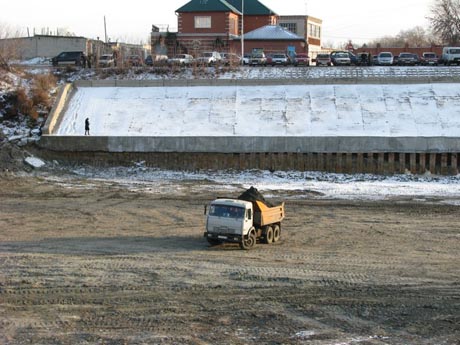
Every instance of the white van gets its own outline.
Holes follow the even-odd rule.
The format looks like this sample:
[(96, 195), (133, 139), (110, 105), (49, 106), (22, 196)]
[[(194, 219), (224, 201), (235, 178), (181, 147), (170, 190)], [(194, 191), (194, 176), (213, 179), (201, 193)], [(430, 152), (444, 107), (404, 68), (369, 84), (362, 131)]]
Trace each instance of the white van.
[(442, 57), (442, 61), (445, 65), (456, 64), (460, 64), (460, 47), (445, 47), (443, 48)]

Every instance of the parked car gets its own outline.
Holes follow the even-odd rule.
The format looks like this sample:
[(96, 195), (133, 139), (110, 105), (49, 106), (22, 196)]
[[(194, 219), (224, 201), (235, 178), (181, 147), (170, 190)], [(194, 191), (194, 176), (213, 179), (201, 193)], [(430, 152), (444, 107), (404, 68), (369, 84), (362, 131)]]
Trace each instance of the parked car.
[(435, 53), (431, 52), (424, 52), (421, 57), (421, 64), (424, 65), (433, 65), (437, 66), (439, 62), (439, 58)]
[(245, 65), (249, 65), (251, 56), (251, 54), (244, 54), (243, 59), (243, 64)]
[(152, 55), (148, 55), (144, 61), (145, 65), (149, 66), (153, 66), (154, 62)]
[(332, 61), (330, 55), (328, 54), (318, 54), (316, 58), (316, 66), (330, 66), (332, 65)]
[(242, 60), (240, 56), (238, 54), (232, 53), (221, 53), (222, 61), (225, 65), (240, 65)]
[(283, 53), (274, 53), (272, 55), (270, 64), (273, 66), (277, 65), (286, 66), (290, 63), (289, 58)]
[(350, 66), (351, 64), (351, 60), (349, 56), (348, 52), (337, 52), (332, 54), (331, 55), (331, 60), (334, 66)]
[(296, 55), (294, 59), (294, 65), (297, 66), (301, 65), (308, 66), (310, 65), (310, 58), (307, 54), (303, 53), (300, 53)]
[(252, 54), (251, 53), (250, 64), (251, 65), (257, 65), (266, 66), (267, 64), (267, 58), (264, 52), (257, 52)]
[(398, 65), (402, 66), (407, 65), (414, 66), (418, 64), (418, 56), (415, 55), (415, 54), (403, 52), (404, 53), (400, 53), (397, 61)]
[(62, 52), (55, 57), (52, 58), (52, 65), (54, 66), (65, 65), (73, 65), (80, 66), (84, 65), (86, 61), (86, 57), (83, 51), (70, 51), (68, 52)]
[(373, 58), (371, 54), (366, 52), (362, 52), (364, 53), (359, 53), (357, 56), (357, 65), (362, 66), (371, 66), (373, 63)]
[(172, 58), (168, 59), (168, 63), (170, 64), (184, 66), (190, 65), (193, 63), (194, 59), (192, 55), (186, 54), (177, 54)]
[(214, 52), (216, 51), (212, 52), (204, 52), (201, 56), (196, 59), (197, 62), (200, 63), (208, 65), (212, 65), (218, 63), (222, 61), (222, 58), (219, 52)]
[(372, 65), (378, 65), (378, 55), (373, 55), (372, 58)]
[(393, 65), (394, 58), (392, 53), (390, 52), (382, 52), (378, 54), (377, 59), (377, 64), (381, 66), (386, 65), (390, 66)]
[(98, 66), (104, 68), (108, 67), (112, 67), (115, 65), (115, 61), (113, 55), (114, 54), (104, 54), (99, 57)]
[(130, 66), (141, 66), (142, 64), (142, 60), (140, 56), (138, 55), (129, 55), (127, 59), (127, 64)]
[(357, 66), (359, 63), (358, 58), (354, 53), (350, 52), (348, 52), (348, 57), (349, 55), (351, 65)]

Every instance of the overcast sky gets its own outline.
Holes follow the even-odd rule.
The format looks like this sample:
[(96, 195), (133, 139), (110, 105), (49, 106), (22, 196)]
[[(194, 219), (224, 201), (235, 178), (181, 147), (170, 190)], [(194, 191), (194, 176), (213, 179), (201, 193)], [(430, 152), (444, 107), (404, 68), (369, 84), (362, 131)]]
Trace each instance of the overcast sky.
[[(104, 16), (106, 17), (108, 37), (113, 41), (129, 41), (133, 43), (147, 42), (152, 24), (169, 24), (171, 30), (177, 28), (177, 19), (174, 11), (189, 1), (185, 0), (160, 0), (110, 1), (84, 0), (69, 2), (58, 0), (1, 0), (0, 25), (14, 31), (19, 30), (26, 36), (28, 27), (31, 36), (34, 31), (38, 34), (42, 33), (42, 29), (48, 29), (55, 33), (57, 28), (65, 28), (79, 36), (104, 39)], [(323, 42), (343, 43), (350, 39), (356, 42), (365, 42), (387, 35), (394, 35), (401, 31), (418, 26), (428, 28), (427, 18), (434, 0), (352, 0), (348, 1), (338, 0), (262, 0), (260, 1), (280, 15), (291, 15), (308, 14), (323, 20)]]

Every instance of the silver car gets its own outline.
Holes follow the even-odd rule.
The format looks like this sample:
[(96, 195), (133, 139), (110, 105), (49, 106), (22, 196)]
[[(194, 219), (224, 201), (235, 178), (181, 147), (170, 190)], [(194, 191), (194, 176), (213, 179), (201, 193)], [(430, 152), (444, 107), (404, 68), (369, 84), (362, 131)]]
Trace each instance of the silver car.
[(389, 65), (389, 66), (393, 65), (394, 58), (392, 53), (390, 52), (381, 52), (377, 57), (377, 64), (380, 65)]
[(183, 66), (192, 64), (194, 59), (192, 55), (186, 54), (178, 54), (173, 57), (174, 58), (168, 59), (168, 63), (170, 64), (179, 65)]
[(204, 52), (201, 56), (196, 59), (197, 62), (200, 63), (208, 65), (212, 65), (221, 62), (222, 58), (219, 52)]

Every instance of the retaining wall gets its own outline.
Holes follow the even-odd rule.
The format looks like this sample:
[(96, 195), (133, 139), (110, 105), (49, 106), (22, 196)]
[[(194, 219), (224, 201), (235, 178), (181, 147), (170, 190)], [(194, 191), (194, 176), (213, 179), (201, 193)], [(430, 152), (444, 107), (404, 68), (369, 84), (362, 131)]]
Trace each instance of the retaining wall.
[(116, 166), (133, 166), (134, 163), (143, 162), (145, 166), (164, 169), (196, 171), (194, 170), (223, 170), (228, 169), (237, 170), (256, 169), (276, 171), (287, 171), (291, 170), (302, 171), (318, 171), (342, 173), (368, 173), (388, 175), (410, 172), (414, 174), (423, 174), (428, 172), (440, 175), (457, 175), (460, 169), (459, 152), (453, 153), (377, 153), (373, 152), (363, 153), (319, 153), (315, 152), (307, 153), (202, 153), (154, 152), (130, 152), (60, 151), (42, 150), (40, 154), (44, 159), (61, 161), (70, 164), (86, 164), (99, 167)]
[[(168, 169), (183, 169), (187, 170), (208, 169), (252, 169), (318, 171), (353, 173), (361, 172), (383, 174), (403, 173), (407, 171), (414, 173), (424, 173), (428, 171), (434, 174), (453, 175), (458, 174), (459, 167), (460, 138), (438, 137), (134, 137), (57, 136), (52, 134), (72, 94), (73, 86), (68, 83), (61, 91), (44, 128), (44, 134), (39, 143), (42, 157), (49, 160), (60, 160), (70, 163), (84, 163), (98, 166), (119, 165), (131, 165), (135, 162), (144, 161), (147, 166)], [(318, 84), (318, 80), (287, 79), (271, 80), (159, 80), (137, 81), (131, 80), (77, 81), (74, 87), (132, 87), (205, 86)], [(371, 78), (364, 80), (342, 78), (338, 80), (328, 80), (324, 83), (398, 83), (395, 79), (380, 80)], [(401, 83), (431, 83), (433, 78), (408, 80), (406, 77)], [(456, 82), (450, 78), (439, 77), (435, 82)]]

